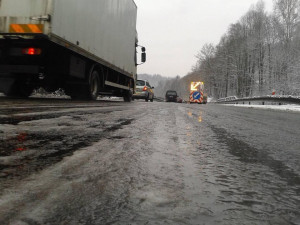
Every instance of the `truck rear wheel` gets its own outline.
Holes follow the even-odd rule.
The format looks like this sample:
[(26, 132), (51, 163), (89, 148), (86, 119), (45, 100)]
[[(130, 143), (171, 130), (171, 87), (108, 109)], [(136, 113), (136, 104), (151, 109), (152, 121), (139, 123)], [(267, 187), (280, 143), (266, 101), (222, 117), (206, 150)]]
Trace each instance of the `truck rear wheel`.
[(124, 98), (124, 101), (127, 102), (131, 102), (132, 98), (132, 92), (131, 91), (127, 91), (123, 98)]
[(68, 88), (67, 89), (67, 94), (71, 96), (72, 99), (77, 100), (96, 100), (98, 96), (100, 85), (100, 80), (98, 72), (95, 69), (89, 76), (87, 82), (83, 82), (75, 84), (70, 84)]
[(17, 80), (7, 92), (5, 92), (5, 95), (9, 97), (13, 97), (28, 98), (31, 94), (32, 93), (34, 88), (28, 85), (23, 82), (19, 82)]

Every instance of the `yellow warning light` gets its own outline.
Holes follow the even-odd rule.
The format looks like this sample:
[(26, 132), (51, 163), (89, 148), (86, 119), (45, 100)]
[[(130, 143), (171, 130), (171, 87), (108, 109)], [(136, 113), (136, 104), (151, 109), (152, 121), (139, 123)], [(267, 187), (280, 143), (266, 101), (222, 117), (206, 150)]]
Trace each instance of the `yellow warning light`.
[(197, 87), (202, 83), (200, 82), (191, 82), (191, 91), (197, 91), (198, 90)]

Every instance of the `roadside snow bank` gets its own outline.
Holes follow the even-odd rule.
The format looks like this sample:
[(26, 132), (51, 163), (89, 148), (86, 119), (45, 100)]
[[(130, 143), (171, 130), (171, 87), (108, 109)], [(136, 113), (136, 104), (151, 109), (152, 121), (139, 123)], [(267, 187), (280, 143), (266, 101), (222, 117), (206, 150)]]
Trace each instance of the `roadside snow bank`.
[(274, 110), (289, 111), (300, 112), (300, 105), (248, 105), (232, 104), (224, 104), (227, 106), (243, 107), (252, 108), (270, 109)]

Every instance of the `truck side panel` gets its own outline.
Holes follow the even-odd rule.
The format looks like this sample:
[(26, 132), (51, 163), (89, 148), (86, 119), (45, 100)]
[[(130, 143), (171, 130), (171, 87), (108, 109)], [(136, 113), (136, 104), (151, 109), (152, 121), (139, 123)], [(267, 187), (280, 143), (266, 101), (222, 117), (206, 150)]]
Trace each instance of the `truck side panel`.
[(83, 0), (54, 0), (54, 6), (52, 22), (52, 33), (57, 36), (75, 45), (113, 65), (133, 76), (136, 72), (135, 58), (136, 24), (137, 10), (136, 6), (132, 0)]
[[(10, 33), (11, 24), (43, 24), (43, 34), (49, 35), (51, 41), (57, 42), (57, 37), (61, 40), (59, 44), (64, 43), (67, 48), (67, 42), (75, 46), (78, 53), (82, 50), (92, 55), (101, 62), (106, 62), (106, 65), (111, 65), (120, 72), (123, 71), (128, 76), (134, 77), (136, 73), (135, 51), (136, 37), (136, 26), (137, 8), (133, 0), (52, 0), (0, 0), (0, 33)], [(47, 18), (48, 14), (51, 17)]]

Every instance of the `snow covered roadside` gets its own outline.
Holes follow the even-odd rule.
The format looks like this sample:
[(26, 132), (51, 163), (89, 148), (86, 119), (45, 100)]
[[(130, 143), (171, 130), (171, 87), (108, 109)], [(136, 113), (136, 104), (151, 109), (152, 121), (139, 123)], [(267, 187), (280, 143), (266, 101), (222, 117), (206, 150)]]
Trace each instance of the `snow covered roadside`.
[[(70, 99), (70, 97), (66, 95), (58, 90), (58, 91), (51, 93), (40, 93), (36, 91), (34, 91), (30, 97), (37, 98), (47, 98), (64, 99)], [(0, 97), (5, 97), (5, 94), (0, 92)]]
[(300, 105), (249, 105), (233, 104), (225, 104), (223, 105), (230, 106), (241, 107), (252, 108), (269, 109), (274, 110), (287, 111), (300, 112)]

